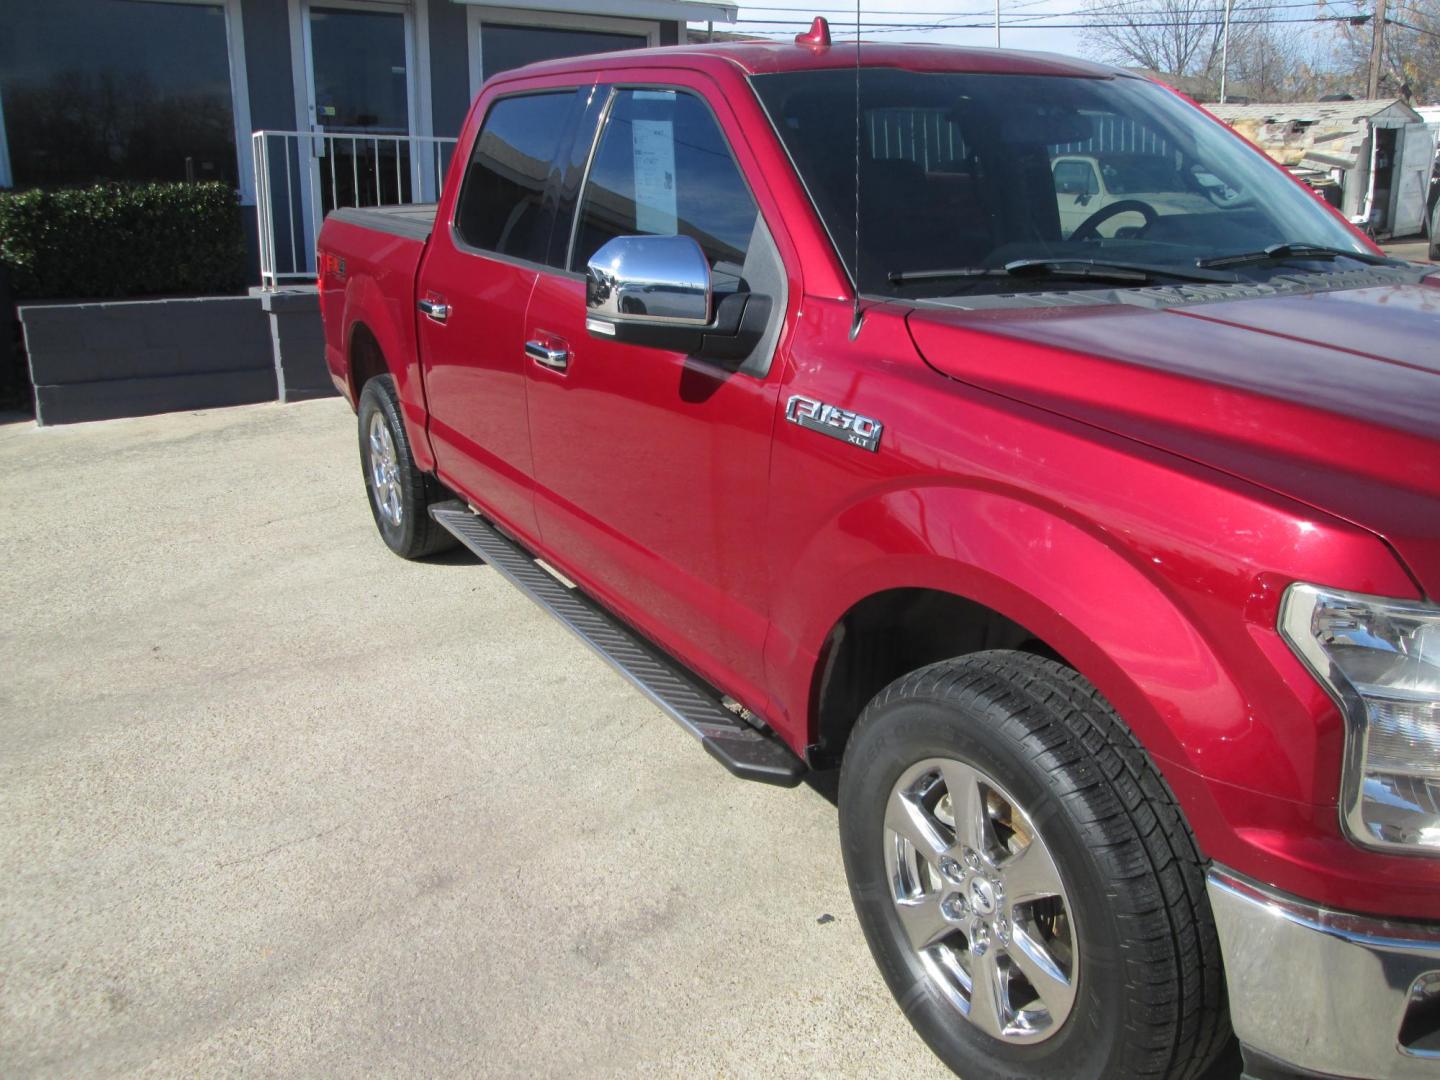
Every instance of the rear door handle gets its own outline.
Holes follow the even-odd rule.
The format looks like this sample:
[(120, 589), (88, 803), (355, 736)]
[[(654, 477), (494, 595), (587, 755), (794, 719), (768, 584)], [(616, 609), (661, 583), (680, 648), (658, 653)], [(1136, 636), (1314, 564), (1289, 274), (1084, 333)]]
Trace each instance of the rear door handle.
[(417, 303), (419, 310), (434, 322), (444, 323), (448, 318), (450, 311), (449, 305), (439, 300), (428, 298), (421, 298)]
[(536, 362), (554, 370), (563, 371), (567, 369), (569, 357), (568, 349), (562, 346), (550, 346), (539, 340), (530, 340), (525, 343), (525, 353)]

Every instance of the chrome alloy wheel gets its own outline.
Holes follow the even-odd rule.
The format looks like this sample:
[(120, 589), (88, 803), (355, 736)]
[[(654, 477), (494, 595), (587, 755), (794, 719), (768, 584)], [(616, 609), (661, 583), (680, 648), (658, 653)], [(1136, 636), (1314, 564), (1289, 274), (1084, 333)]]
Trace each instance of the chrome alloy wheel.
[(1064, 884), (1052, 855), (1022, 808), (988, 774), (954, 759), (923, 760), (902, 773), (888, 800), (884, 836), (887, 876), (903, 932), (930, 979), (960, 1014), (986, 1034), (1007, 1043), (1039, 1043), (1057, 1032), (1072, 1010), (1080, 970), (1076, 930)]
[(370, 478), (376, 504), (380, 514), (392, 526), (400, 526), (403, 515), (398, 458), (394, 440), (381, 411), (376, 410), (370, 418), (368, 436), (369, 442)]

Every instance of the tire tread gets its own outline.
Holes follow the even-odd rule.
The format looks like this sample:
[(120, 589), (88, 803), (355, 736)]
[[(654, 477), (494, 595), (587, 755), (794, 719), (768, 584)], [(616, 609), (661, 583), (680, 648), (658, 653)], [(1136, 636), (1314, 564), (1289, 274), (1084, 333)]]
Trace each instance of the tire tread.
[(1205, 861), (1172, 792), (1147, 753), (1105, 698), (1078, 673), (1055, 660), (1032, 654), (1000, 650), (971, 654), (918, 669), (887, 686), (867, 707), (856, 726), (857, 735), (872, 722), (875, 714), (899, 699), (926, 699), (994, 716), (997, 730), (1051, 774), (1052, 789), (1087, 835), (1087, 846), (1105, 867), (1107, 880), (1124, 888), (1110, 888), (1108, 899), (1127, 928), (1130, 954), (1124, 958), (1127, 983), (1146, 988), (1124, 1041), (1132, 1050), (1123, 1072), (1126, 1077), (1199, 1080), (1231, 1039), (1220, 952), (1205, 886)]

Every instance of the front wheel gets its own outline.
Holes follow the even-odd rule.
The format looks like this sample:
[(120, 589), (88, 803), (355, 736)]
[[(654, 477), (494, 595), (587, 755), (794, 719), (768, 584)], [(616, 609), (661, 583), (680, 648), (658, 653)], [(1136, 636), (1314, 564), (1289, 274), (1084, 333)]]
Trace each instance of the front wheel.
[(444, 490), (434, 478), (420, 471), (415, 464), (392, 377), (385, 375), (370, 379), (363, 387), (358, 408), (360, 457), (372, 513), (379, 533), (392, 552), (414, 560), (455, 546), (455, 539), (429, 516), (429, 506), (445, 497)]
[(1108, 704), (1076, 673), (1056, 662), (1018, 652), (984, 652), (925, 668), (892, 684), (867, 707), (853, 734), (841, 772), (839, 827), (854, 904), (873, 954), (899, 1004), (934, 1052), (967, 1080), (1064, 1076), (1076, 1078), (1193, 1078), (1201, 1075), (1230, 1039), (1219, 953), (1197, 848), (1165, 782)]

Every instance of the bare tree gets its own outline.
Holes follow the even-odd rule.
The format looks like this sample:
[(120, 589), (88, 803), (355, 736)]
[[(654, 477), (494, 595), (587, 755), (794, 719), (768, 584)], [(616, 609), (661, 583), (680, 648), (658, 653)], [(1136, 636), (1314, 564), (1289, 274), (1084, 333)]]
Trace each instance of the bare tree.
[(1316, 60), (1313, 42), (1290, 25), (1281, 26), (1270, 23), (1247, 28), (1247, 32), (1232, 40), (1229, 58), (1228, 82), (1236, 94), (1261, 102), (1295, 100), (1317, 94), (1317, 71), (1323, 69), (1323, 63)]
[(1140, 67), (1164, 74), (1183, 76), (1207, 75), (1218, 57), (1225, 0), (1091, 0), (1086, 7), (1087, 28), (1082, 31), (1082, 38), (1089, 51), (1112, 62)]
[[(1164, 75), (1199, 80), (1198, 92), (1214, 95), (1219, 85), (1226, 0), (1089, 0), (1082, 38), (1089, 52), (1111, 62), (1148, 69)], [(1231, 14), (1228, 78), (1235, 92), (1258, 98), (1279, 96), (1292, 92), (1301, 79), (1302, 51), (1298, 38), (1274, 23), (1269, 0), (1235, 0)]]
[[(1408, 96), (1417, 103), (1440, 102), (1440, 0), (1389, 0), (1384, 40), (1381, 92), (1382, 96)], [(1373, 25), (1367, 21), (1362, 23), (1336, 22), (1335, 64), (1346, 76), (1347, 87), (1351, 92), (1364, 93), (1373, 31)], [(1363, 0), (1360, 4), (1362, 11), (1373, 12), (1373, 4)]]

